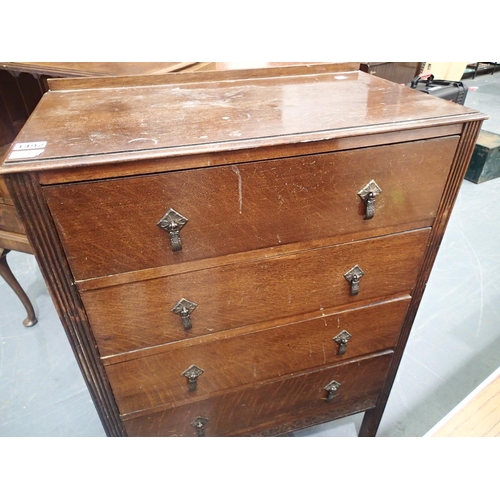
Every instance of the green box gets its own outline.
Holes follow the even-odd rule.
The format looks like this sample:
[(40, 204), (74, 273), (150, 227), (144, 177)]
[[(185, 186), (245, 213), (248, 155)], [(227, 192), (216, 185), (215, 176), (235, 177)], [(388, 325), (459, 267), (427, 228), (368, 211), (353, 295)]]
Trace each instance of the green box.
[(500, 177), (500, 135), (491, 132), (481, 131), (474, 150), (465, 178), (466, 179), (477, 184)]

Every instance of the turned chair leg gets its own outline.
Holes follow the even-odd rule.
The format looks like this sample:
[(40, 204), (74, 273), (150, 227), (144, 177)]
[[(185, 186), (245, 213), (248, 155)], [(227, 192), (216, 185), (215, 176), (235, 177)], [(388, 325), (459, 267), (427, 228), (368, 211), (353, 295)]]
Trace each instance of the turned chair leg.
[(13, 274), (7, 262), (6, 257), (10, 250), (7, 250), (0, 248), (0, 275), (14, 291), (21, 301), (27, 312), (27, 318), (23, 321), (23, 325), (27, 327), (33, 326), (38, 322), (32, 305), (28, 297)]

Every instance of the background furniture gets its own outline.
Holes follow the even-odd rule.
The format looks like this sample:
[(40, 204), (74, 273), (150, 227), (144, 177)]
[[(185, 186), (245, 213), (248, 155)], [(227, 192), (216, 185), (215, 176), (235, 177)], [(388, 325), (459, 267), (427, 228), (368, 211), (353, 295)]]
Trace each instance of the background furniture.
[(470, 78), (474, 79), (479, 74), (485, 74), (489, 73), (493, 75), (500, 67), (500, 64), (497, 62), (477, 62), (468, 64), (464, 73), (463, 78)]
[(404, 84), (408, 83), (421, 72), (422, 62), (366, 62), (361, 64), (360, 70), (396, 83)]
[(500, 134), (495, 133), (482, 130), (476, 143), (475, 149), (465, 176), (466, 179), (477, 184), (491, 180), (500, 177)]
[(437, 79), (452, 81), (458, 81), (462, 80), (467, 64), (466, 62), (426, 62), (423, 66), (421, 73), (430, 73)]

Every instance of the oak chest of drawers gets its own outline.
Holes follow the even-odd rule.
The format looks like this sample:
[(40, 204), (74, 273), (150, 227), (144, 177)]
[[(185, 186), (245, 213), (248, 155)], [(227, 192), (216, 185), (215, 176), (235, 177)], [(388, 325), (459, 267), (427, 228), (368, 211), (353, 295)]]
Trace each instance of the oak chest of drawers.
[(140, 78), (93, 79), (54, 81), (14, 143), (2, 169), (75, 354), (108, 435), (151, 436), (218, 436), (277, 435), (359, 412), (365, 412), (360, 436), (375, 435), (426, 283), (484, 116), (483, 114), (345, 67), (315, 66)]

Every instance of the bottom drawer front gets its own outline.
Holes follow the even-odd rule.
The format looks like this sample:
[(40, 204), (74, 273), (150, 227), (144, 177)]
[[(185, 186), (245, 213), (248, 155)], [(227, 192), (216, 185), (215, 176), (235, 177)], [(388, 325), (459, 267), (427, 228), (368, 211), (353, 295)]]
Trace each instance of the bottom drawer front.
[[(395, 347), (409, 302), (409, 297), (388, 302), (354, 309), (248, 334), (184, 348), (172, 349), (161, 353), (107, 366), (106, 370), (121, 413), (125, 414), (149, 408), (201, 397), (220, 391), (257, 383), (287, 374), (297, 373)], [(203, 370), (190, 387), (187, 376), (182, 374), (193, 365)], [(350, 336), (342, 354), (341, 347), (334, 339), (346, 334)]]
[[(342, 407), (344, 414), (362, 410), (356, 404), (359, 399), (378, 394), (382, 388), (387, 374), (392, 356), (392, 352), (386, 352), (379, 355), (335, 366), (225, 394), (176, 408), (141, 416), (123, 421), (129, 436), (220, 436), (243, 435), (266, 426), (272, 427), (287, 420), (293, 421), (316, 411), (320, 413), (337, 406)], [(340, 385), (329, 392), (326, 388), (329, 384)], [(353, 410), (349, 411), (349, 402), (352, 403)]]

